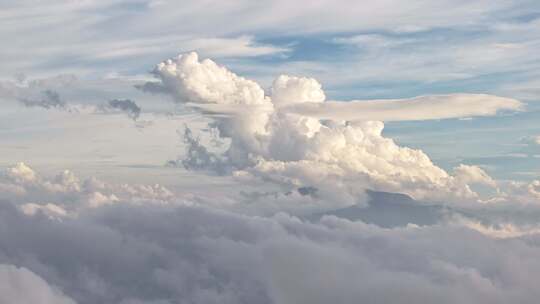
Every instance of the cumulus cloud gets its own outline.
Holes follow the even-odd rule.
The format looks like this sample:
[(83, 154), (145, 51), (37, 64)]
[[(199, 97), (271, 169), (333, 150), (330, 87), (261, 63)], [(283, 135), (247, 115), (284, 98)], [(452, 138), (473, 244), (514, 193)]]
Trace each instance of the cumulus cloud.
[(23, 163), (19, 163), (15, 166), (7, 169), (7, 176), (12, 179), (16, 181), (25, 183), (26, 182), (32, 182), (36, 180), (36, 173), (29, 167)]
[(186, 102), (188, 101), (202, 103), (233, 104), (250, 105), (264, 104), (269, 101), (265, 97), (263, 89), (255, 82), (236, 75), (225, 68), (208, 59), (200, 61), (197, 53), (192, 52), (163, 62), (156, 66), (154, 73), (159, 76), (165, 86), (170, 89), (169, 93), (173, 93), (179, 102)]
[(496, 183), (491, 176), (488, 175), (484, 170), (477, 166), (473, 166), (461, 164), (453, 170), (456, 178), (466, 184), (470, 184), (475, 183), (482, 184), (494, 187), (496, 187)]
[[(156, 66), (154, 73), (161, 82), (160, 86), (174, 97), (175, 101), (197, 109), (213, 118), (222, 139), (230, 142), (228, 150), (221, 156), (224, 161), (217, 166), (222, 172), (226, 166), (233, 175), (243, 178), (258, 178), (280, 184), (286, 188), (313, 187), (318, 189), (318, 199), (345, 205), (361, 202), (364, 189), (370, 189), (405, 193), (417, 199), (448, 201), (478, 200), (478, 194), (469, 187), (469, 183), (484, 183), (495, 188), (495, 183), (481, 168), (460, 166), (453, 175), (436, 166), (423, 151), (398, 146), (392, 139), (383, 136), (384, 123), (379, 120), (406, 120), (451, 118), (480, 115), (494, 115), (501, 110), (520, 110), (523, 105), (517, 100), (481, 94), (460, 94), (441, 96), (425, 96), (404, 100), (334, 102), (325, 100), (325, 94), (320, 83), (312, 78), (281, 75), (275, 80), (267, 95), (257, 83), (237, 75), (209, 59), (199, 60), (197, 53), (189, 53), (164, 61)], [(200, 143), (191, 142), (188, 151), (200, 151)], [(209, 167), (216, 169), (216, 162), (209, 162)]]
[(512, 201), (521, 202), (540, 202), (540, 180), (535, 179), (529, 182), (517, 181), (510, 181), (506, 183), (505, 191), (502, 194), (504, 199)]
[(91, 178), (81, 181), (79, 177), (69, 170), (65, 170), (52, 177), (44, 177), (40, 175), (27, 165), (23, 163), (18, 164), (6, 170), (5, 174), (0, 175), (0, 200), (4, 199), (16, 203), (18, 207), (24, 214), (29, 215), (43, 214), (51, 218), (60, 218), (75, 215), (82, 209), (95, 208), (108, 205), (127, 202), (153, 204), (186, 203), (180, 198), (175, 196), (172, 191), (159, 184), (149, 185), (109, 184), (95, 178)]
[(326, 98), (324, 91), (322, 90), (322, 86), (319, 82), (312, 78), (300, 77), (293, 77), (285, 75), (281, 75), (273, 81), (272, 90), (272, 103), (277, 106), (293, 103), (322, 103)]

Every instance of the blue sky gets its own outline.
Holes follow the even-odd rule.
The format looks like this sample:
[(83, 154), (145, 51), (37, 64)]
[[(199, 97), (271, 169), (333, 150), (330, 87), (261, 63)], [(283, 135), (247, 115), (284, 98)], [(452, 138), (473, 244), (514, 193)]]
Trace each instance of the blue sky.
[[(457, 120), (414, 122), (395, 122), (388, 125), (384, 132), (401, 144), (425, 150), (437, 163), (446, 168), (461, 160), (467, 163), (479, 160), (484, 168), (499, 178), (534, 178), (537, 173), (537, 160), (532, 149), (523, 148), (523, 138), (540, 134), (538, 124), (539, 94), (540, 6), (534, 1), (495, 2), (489, 1), (436, 1), (428, 5), (387, 1), (380, 4), (357, 3), (348, 13), (323, 2), (309, 5), (236, 2), (228, 4), (158, 1), (51, 1), (46, 5), (38, 5), (32, 1), (0, 2), (3, 13), (0, 34), (7, 42), (2, 51), (0, 77), (9, 82), (19, 76), (28, 79), (48, 78), (63, 74), (74, 74), (78, 80), (77, 88), (64, 88), (66, 97), (85, 103), (96, 103), (115, 98), (132, 98), (143, 104), (143, 112), (170, 111), (171, 107), (157, 97), (152, 99), (132, 89), (129, 80), (151, 78), (149, 72), (157, 62), (183, 52), (194, 50), (219, 62), (239, 74), (259, 81), (263, 87), (269, 87), (273, 78), (280, 74), (314, 77), (321, 82), (329, 99), (345, 100), (360, 99), (402, 98), (433, 94), (466, 93), (483, 93), (514, 98), (528, 104), (525, 112), (467, 121)], [(525, 150), (529, 151), (527, 157), (513, 157)], [(337, 14), (321, 14), (326, 10)], [(115, 83), (106, 79), (120, 79)]]

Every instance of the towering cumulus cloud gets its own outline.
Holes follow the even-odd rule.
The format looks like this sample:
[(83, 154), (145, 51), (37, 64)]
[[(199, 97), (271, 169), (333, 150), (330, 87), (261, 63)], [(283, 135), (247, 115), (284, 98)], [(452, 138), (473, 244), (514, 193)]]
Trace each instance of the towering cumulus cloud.
[[(422, 151), (398, 146), (393, 140), (383, 136), (384, 122), (370, 118), (381, 119), (392, 116), (398, 110), (406, 113), (401, 119), (434, 119), (494, 114), (500, 110), (519, 110), (523, 105), (517, 100), (486, 95), (469, 95), (465, 94), (424, 97), (410, 100), (334, 102), (327, 102), (321, 85), (316, 79), (281, 75), (275, 80), (267, 96), (258, 84), (237, 75), (208, 59), (200, 61), (196, 53), (188, 53), (163, 62), (157, 65), (154, 72), (160, 80), (164, 90), (170, 93), (178, 103), (184, 103), (197, 108), (203, 113), (213, 115), (221, 137), (230, 141), (230, 145), (223, 157), (235, 176), (246, 178), (258, 177), (275, 182), (289, 188), (313, 187), (319, 199), (345, 204), (357, 203), (365, 188), (406, 193), (418, 199), (437, 200), (479, 200), (478, 194), (471, 190), (470, 185), (478, 182), (486, 184), (487, 174), (479, 168), (458, 167), (455, 174), (451, 174), (436, 166)], [(469, 111), (459, 110), (458, 114), (454, 108), (463, 109), (469, 101), (472, 106)], [(496, 187), (495, 183), (489, 181), (488, 186)]]

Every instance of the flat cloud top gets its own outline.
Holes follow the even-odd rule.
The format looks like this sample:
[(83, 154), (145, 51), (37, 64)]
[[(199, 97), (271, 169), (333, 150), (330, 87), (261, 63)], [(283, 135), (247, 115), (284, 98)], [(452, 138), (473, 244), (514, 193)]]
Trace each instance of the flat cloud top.
[(299, 114), (324, 119), (356, 121), (363, 120), (402, 121), (443, 119), (460, 118), (479, 116), (492, 116), (503, 110), (510, 111), (520, 111), (524, 110), (524, 104), (515, 99), (483, 94), (451, 94), (447, 95), (438, 95), (422, 96), (406, 99), (375, 100), (329, 101), (322, 103), (302, 103), (289, 106), (285, 110)]

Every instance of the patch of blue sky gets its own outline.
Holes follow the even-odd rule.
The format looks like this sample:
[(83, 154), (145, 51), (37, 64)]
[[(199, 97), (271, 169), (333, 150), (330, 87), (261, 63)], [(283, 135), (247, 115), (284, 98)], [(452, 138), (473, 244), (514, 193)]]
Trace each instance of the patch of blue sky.
[[(535, 148), (531, 148), (524, 140), (529, 137), (538, 136), (540, 132), (540, 109), (539, 105), (533, 105), (533, 109), (526, 112), (488, 117), (481, 117), (468, 120), (453, 119), (434, 121), (423, 121), (395, 122), (387, 123), (384, 133), (401, 145), (421, 149), (429, 155), (433, 161), (445, 169), (450, 170), (460, 163), (475, 165), (480, 165), (496, 178), (504, 179), (509, 178), (520, 180), (528, 180), (537, 178), (540, 173), (540, 159), (537, 155)], [(527, 171), (530, 174), (522, 174)]]

